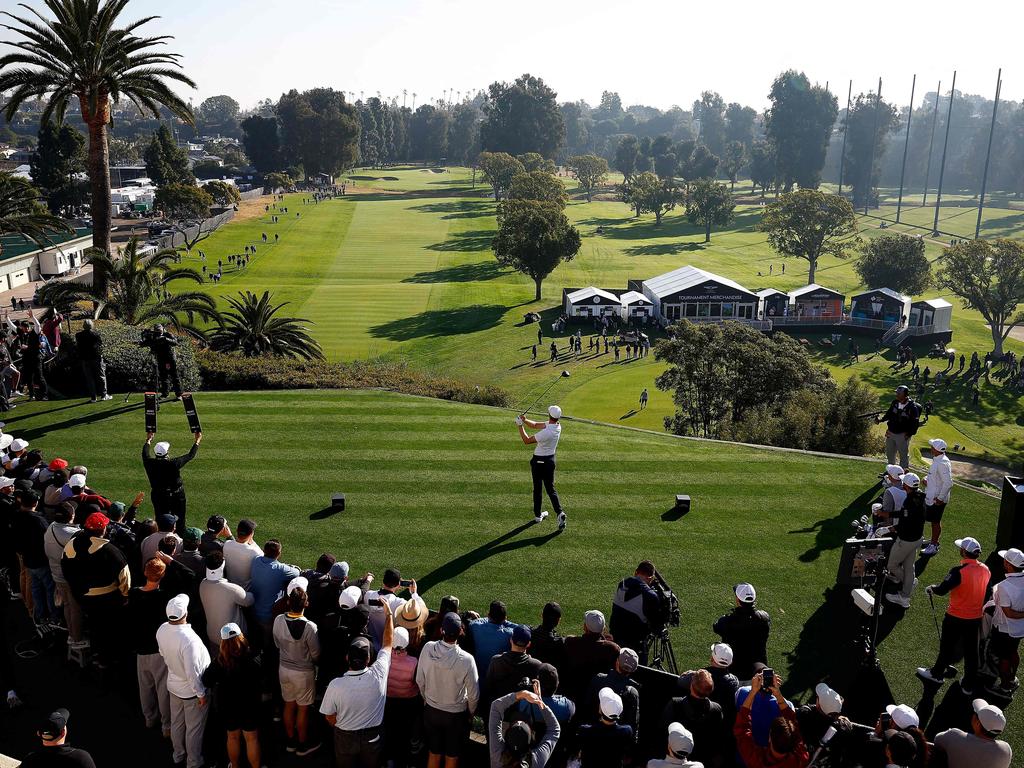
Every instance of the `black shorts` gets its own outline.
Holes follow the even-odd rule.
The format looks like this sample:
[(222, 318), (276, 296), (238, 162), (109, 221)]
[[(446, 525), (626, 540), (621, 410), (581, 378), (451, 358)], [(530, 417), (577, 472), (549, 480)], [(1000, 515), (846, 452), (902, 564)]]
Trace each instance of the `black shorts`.
[(452, 713), (436, 709), (426, 704), (424, 711), (424, 726), (427, 748), (430, 753), (455, 758), (460, 757), (464, 748), (468, 736), (470, 723), (468, 712)]
[(995, 627), (990, 636), (989, 646), (991, 653), (999, 659), (1011, 659), (1017, 652), (1022, 638), (1014, 638)]
[(258, 730), (260, 717), (259, 705), (257, 701), (255, 705), (231, 706), (218, 706), (218, 712), (225, 731), (235, 731), (239, 730), (252, 732)]
[(925, 518), (928, 523), (937, 523), (941, 521), (946, 505), (944, 502), (938, 502), (931, 505), (926, 506), (925, 511)]

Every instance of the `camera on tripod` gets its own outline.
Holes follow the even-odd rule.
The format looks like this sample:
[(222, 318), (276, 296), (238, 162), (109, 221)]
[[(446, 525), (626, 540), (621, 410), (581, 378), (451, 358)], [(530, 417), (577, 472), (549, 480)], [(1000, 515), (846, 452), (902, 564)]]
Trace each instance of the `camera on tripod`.
[(654, 580), (652, 586), (658, 595), (659, 601), (659, 614), (656, 618), (656, 625), (658, 629), (666, 626), (675, 628), (680, 626), (680, 609), (678, 599), (671, 588), (659, 572), (655, 569)]

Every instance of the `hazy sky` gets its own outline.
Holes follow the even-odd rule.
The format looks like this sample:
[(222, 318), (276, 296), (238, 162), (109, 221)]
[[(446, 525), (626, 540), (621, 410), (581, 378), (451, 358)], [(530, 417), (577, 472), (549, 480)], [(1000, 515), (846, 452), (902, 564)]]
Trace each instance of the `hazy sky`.
[(717, 90), (726, 99), (763, 109), (773, 76), (787, 68), (803, 69), (813, 81), (825, 83), (845, 101), (848, 79), (854, 79), (854, 92), (873, 90), (881, 74), (884, 98), (907, 103), (912, 73), (919, 75), (916, 102), (941, 79), (946, 91), (954, 68), (959, 69), (957, 88), (966, 92), (992, 94), (998, 66), (1018, 68), (1003, 71), (1003, 98), (1020, 100), (1024, 93), (1024, 65), (1020, 64), (1020, 33), (1024, 12), (1018, 0), (967, 5), (939, 0), (865, 1), (855, 7), (817, 0), (729, 1), (642, 0), (631, 2), (600, 0), (518, 0), (500, 3), (485, 0), (152, 0), (132, 0), (129, 15), (163, 14), (144, 30), (176, 36), (172, 44), (199, 88), (190, 95), (195, 100), (226, 92), (247, 108), (263, 97), (277, 98), (286, 89), (322, 86), (386, 97), (417, 93), (417, 105), (441, 96), (446, 87), (463, 93), (528, 72), (540, 76), (558, 92), (559, 101), (582, 99), (596, 105), (603, 89), (618, 90), (625, 105), (640, 103), (666, 108), (676, 103), (687, 108), (703, 89)]

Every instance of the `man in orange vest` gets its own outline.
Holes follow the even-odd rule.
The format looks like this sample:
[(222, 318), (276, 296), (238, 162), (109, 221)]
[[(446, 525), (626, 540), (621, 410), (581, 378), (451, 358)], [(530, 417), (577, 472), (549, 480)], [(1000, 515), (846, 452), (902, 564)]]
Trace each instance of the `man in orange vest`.
[(925, 681), (942, 684), (947, 668), (961, 658), (961, 646), (964, 662), (964, 672), (960, 682), (962, 693), (972, 695), (979, 663), (979, 638), (987, 588), (990, 578), (990, 572), (987, 566), (979, 561), (982, 545), (973, 537), (966, 537), (953, 542), (960, 549), (961, 563), (951, 569), (940, 584), (925, 587), (928, 595), (950, 595), (949, 604), (943, 620), (939, 652), (935, 663), (931, 668), (923, 667), (917, 669), (917, 676)]

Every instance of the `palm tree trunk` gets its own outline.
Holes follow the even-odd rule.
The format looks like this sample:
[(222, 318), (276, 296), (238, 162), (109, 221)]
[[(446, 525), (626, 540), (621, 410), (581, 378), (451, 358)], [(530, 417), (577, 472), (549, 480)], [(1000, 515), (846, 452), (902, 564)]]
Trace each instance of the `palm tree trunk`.
[[(109, 120), (109, 102), (104, 102), (97, 110), (96, 114), (90, 115), (83, 104), (83, 116), (87, 116), (89, 140), (88, 155), (88, 169), (91, 193), (91, 203), (90, 207), (93, 224), (93, 246), (107, 254), (111, 254), (111, 188), (109, 170), (108, 126)], [(107, 275), (94, 271), (93, 284), (105, 292)]]

